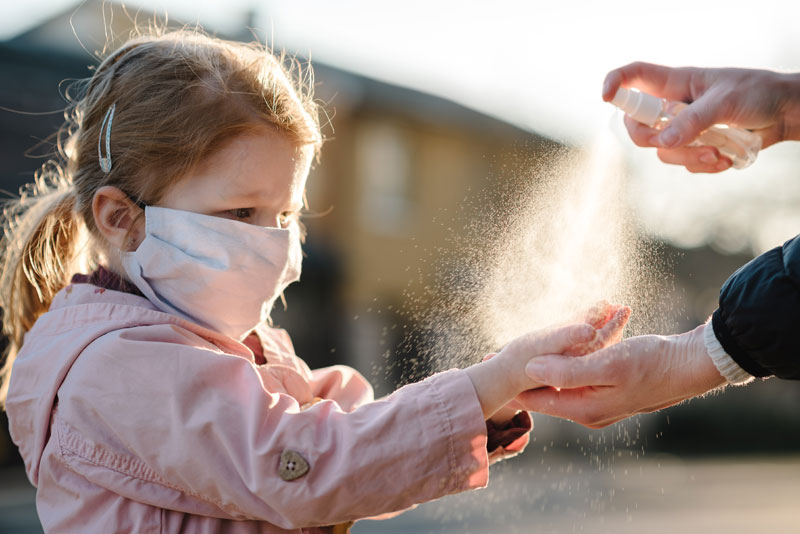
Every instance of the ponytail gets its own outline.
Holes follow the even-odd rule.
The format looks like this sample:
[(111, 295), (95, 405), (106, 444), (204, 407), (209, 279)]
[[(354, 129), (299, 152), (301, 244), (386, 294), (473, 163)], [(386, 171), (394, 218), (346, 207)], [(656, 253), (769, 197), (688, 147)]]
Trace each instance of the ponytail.
[(40, 315), (47, 311), (55, 294), (68, 283), (80, 239), (82, 224), (75, 211), (75, 197), (72, 186), (58, 167), (50, 165), (37, 175), (35, 182), (22, 188), (19, 197), (8, 201), (3, 207), (1, 220), (3, 233), (0, 239), (0, 304), (3, 310), (3, 333), (8, 339), (4, 363), (0, 371), (0, 408), (4, 408), (12, 365), (25, 335)]

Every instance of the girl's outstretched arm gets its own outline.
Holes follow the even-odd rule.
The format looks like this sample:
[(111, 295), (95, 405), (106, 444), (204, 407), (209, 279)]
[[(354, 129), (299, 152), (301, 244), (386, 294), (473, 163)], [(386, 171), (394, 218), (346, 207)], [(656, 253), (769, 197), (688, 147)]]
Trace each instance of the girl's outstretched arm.
[(383, 399), (366, 403), (347, 413), (336, 401), (324, 400), (304, 409), (294, 397), (280, 391), (279, 384), (303, 379), (284, 366), (255, 367), (247, 358), (186, 344), (197, 336), (173, 325), (155, 325), (118, 330), (98, 339), (84, 350), (59, 391), (59, 409), (53, 420), (54, 433), (73, 473), (122, 497), (194, 516), (266, 521), (286, 529), (330, 525), (400, 510), (453, 493), (485, 486), (489, 478), (485, 420), (471, 381), (464, 370), (452, 370), (408, 386)]

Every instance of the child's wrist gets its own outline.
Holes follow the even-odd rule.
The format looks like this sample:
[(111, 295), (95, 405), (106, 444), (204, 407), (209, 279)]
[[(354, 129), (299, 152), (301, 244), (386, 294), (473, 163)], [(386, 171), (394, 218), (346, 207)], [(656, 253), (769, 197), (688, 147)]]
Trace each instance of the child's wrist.
[(496, 357), (498, 365), (502, 365), (502, 375), (505, 379), (504, 387), (511, 393), (511, 398), (515, 397), (532, 386), (529, 385), (530, 380), (525, 373), (525, 367), (528, 360), (523, 358), (523, 355), (517, 354), (513, 346), (509, 346)]
[(517, 395), (522, 390), (517, 390), (517, 385), (514, 378), (513, 369), (507, 355), (502, 353), (486, 361), (473, 365), (465, 370), (472, 382), (476, 392), (484, 414), (484, 418), (488, 419), (501, 409)]

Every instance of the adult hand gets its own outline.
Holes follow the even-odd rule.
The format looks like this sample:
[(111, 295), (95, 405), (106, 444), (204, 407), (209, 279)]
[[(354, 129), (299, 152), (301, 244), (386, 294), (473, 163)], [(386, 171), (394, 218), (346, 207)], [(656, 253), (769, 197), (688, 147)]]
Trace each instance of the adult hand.
[(554, 387), (525, 391), (516, 398), (528, 410), (565, 418), (592, 428), (601, 428), (633, 415), (657, 410), (705, 393), (726, 383), (717, 370), (707, 352), (703, 338), (704, 325), (690, 332), (674, 336), (642, 336), (631, 338), (594, 353), (578, 357), (551, 355), (531, 359), (525, 370), (533, 380)]
[(663, 162), (685, 166), (690, 172), (716, 173), (728, 169), (732, 163), (715, 148), (710, 146), (694, 147), (685, 146), (714, 124), (722, 124), (752, 130), (762, 138), (762, 149), (780, 141), (800, 139), (800, 75), (780, 73), (764, 70), (729, 68), (673, 68), (640, 62), (636, 62), (608, 72), (603, 87), (603, 99), (610, 102), (619, 87), (634, 87), (650, 94), (670, 100), (691, 103), (671, 121), (666, 129), (660, 131), (641, 124), (626, 116), (625, 125), (634, 143), (643, 147), (658, 147), (658, 156)]

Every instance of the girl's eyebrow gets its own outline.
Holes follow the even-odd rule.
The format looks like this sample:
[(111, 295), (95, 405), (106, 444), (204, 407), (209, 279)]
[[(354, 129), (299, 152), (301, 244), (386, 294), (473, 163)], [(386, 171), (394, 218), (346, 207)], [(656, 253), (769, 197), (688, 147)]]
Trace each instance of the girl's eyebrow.
[(242, 200), (251, 201), (258, 198), (258, 200), (272, 198), (272, 196), (265, 193), (265, 191), (258, 189), (242, 188), (241, 190), (237, 190), (235, 186), (229, 188), (228, 193), (225, 198), (229, 201), (240, 201)]
[[(259, 189), (247, 189), (249, 190), (235, 191), (230, 195), (225, 197), (225, 201), (233, 203), (240, 202), (250, 203), (255, 200), (260, 202), (263, 199), (267, 199), (272, 200), (274, 197)], [(290, 199), (289, 204), (289, 208), (293, 211), (301, 211), (305, 206), (302, 199)], [(273, 205), (270, 203), (264, 203), (266, 204)]]

